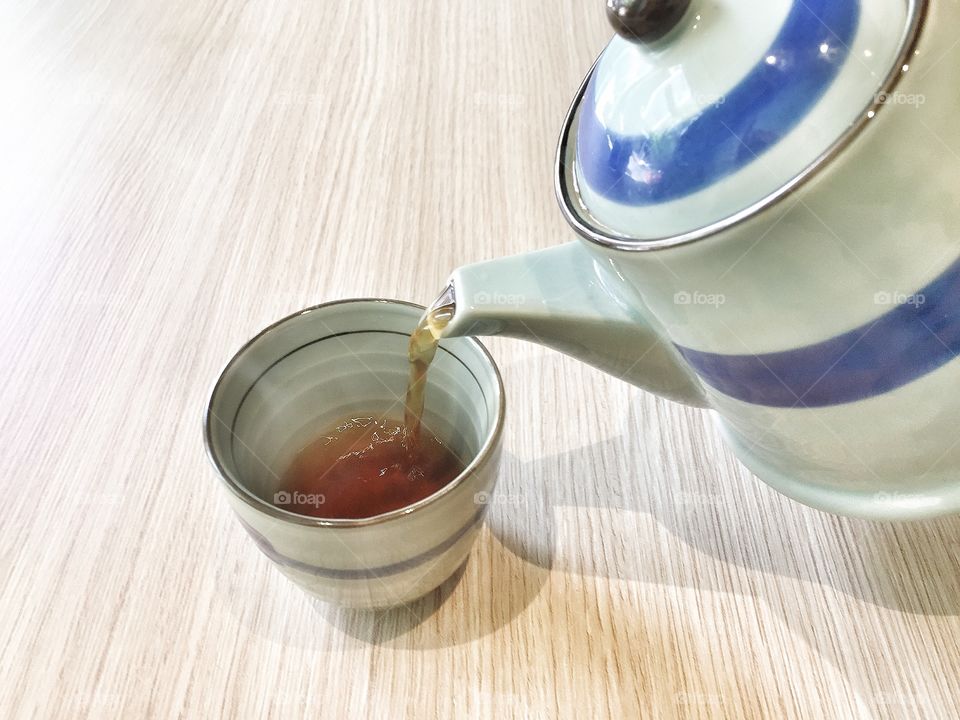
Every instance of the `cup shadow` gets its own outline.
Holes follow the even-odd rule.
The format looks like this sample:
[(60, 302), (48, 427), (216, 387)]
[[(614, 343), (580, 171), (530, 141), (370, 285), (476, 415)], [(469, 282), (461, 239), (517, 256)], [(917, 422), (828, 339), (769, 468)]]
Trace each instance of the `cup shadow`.
[(335, 607), (316, 598), (312, 601), (317, 611), (342, 632), (350, 636), (372, 644), (383, 644), (405, 635), (421, 625), (434, 615), (460, 583), (469, 562), (469, 558), (442, 585), (418, 599), (400, 606), (381, 610), (363, 610)]
[[(385, 610), (359, 610), (335, 607), (319, 600), (312, 601), (318, 613), (343, 633), (367, 643), (398, 648), (422, 649), (448, 647), (465, 644), (492, 633), (508, 625), (523, 612), (539, 593), (550, 573), (550, 565), (543, 556), (537, 557), (541, 564), (528, 562), (509, 550), (490, 532), (483, 532), (477, 543), (487, 543), (488, 549), (475, 548), (462, 566), (437, 589), (410, 603)], [(443, 613), (437, 614), (442, 605)]]
[[(482, 530), (468, 558), (448, 580), (435, 590), (410, 603), (385, 610), (358, 610), (336, 607), (315, 599), (314, 606), (325, 619), (347, 635), (372, 644), (422, 648), (454, 646), (472, 641), (508, 625), (536, 598), (552, 570), (552, 548), (547, 537), (542, 534), (542, 522), (549, 515), (543, 497), (529, 491), (530, 467), (504, 450), (496, 492), (490, 498)], [(536, 478), (538, 487), (548, 487), (548, 482)], [(441, 620), (436, 614), (445, 605)]]

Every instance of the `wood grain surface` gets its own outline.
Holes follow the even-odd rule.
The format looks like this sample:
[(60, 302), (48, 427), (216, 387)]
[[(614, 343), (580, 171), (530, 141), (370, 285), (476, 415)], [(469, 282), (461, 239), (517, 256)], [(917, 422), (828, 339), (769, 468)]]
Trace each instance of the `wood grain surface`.
[(310, 304), (355, 295), (428, 301), (451, 269), (464, 263), (553, 245), (571, 238), (552, 197), (552, 162), (562, 117), (579, 82), (610, 34), (599, 0), (449, 2), (402, 0), (367, 3), (267, 0), (8, 0), (0, 5), (0, 481), (0, 718), (580, 717), (954, 718), (960, 694), (960, 519), (889, 525), (840, 519), (781, 498), (737, 464), (702, 412), (671, 405), (547, 350), (510, 341), (489, 342), (504, 374), (510, 408), (499, 497), (463, 573), (415, 606), (370, 615), (339, 610), (308, 598), (270, 566), (232, 516), (202, 449), (200, 418), (211, 382), (238, 345), (271, 321)]

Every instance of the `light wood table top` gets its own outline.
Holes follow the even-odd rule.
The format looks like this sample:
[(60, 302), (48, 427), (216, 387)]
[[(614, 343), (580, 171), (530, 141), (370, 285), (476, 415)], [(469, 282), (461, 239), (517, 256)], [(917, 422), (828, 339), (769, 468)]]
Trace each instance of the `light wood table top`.
[(552, 197), (552, 162), (562, 118), (577, 86), (609, 35), (600, 2), (306, 2), (210, 0), (9, 2), (0, 5), (0, 371), (0, 535), (0, 718), (672, 717), (789, 718), (955, 717), (960, 693), (960, 520), (891, 525), (835, 518), (780, 497), (737, 464), (702, 412), (667, 403), (549, 351), (507, 340), (488, 343), (504, 371), (509, 406), (500, 494), (462, 576), (413, 607), (370, 615), (337, 610), (307, 597), (274, 569), (233, 518), (203, 451), (200, 418), (215, 373), (241, 343), (269, 322), (307, 305), (348, 296), (384, 296), (429, 302), (451, 269), (464, 263), (557, 244), (571, 238)]

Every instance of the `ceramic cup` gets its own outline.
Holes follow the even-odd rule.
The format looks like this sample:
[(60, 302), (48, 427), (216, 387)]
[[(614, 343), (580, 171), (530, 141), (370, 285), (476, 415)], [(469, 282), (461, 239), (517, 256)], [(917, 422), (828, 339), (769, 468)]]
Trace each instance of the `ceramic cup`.
[(429, 371), (423, 423), (468, 464), (460, 475), (436, 493), (407, 507), (365, 519), (324, 519), (297, 514), (272, 502), (282, 498), (278, 481), (294, 456), (324, 427), (351, 414), (402, 416), (407, 377), (407, 342), (424, 308), (399, 301), (364, 299), (329, 303), (303, 310), (268, 327), (240, 349), (223, 370), (212, 391), (204, 422), (206, 448), (238, 519), (263, 553), (289, 578), (319, 598), (349, 607), (376, 608), (404, 604), (434, 589), (454, 573), (466, 559), (481, 524), (483, 513), (496, 481), (504, 413), (503, 385), (492, 358), (477, 340), (465, 338), (443, 342)]

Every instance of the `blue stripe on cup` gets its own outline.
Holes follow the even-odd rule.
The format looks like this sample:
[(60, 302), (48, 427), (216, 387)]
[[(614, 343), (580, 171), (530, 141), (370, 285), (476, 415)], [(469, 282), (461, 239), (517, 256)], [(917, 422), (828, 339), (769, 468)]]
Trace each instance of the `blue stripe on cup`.
[(577, 162), (583, 177), (593, 191), (610, 200), (634, 206), (652, 205), (684, 197), (711, 185), (751, 163), (790, 132), (810, 112), (835, 79), (846, 60), (860, 20), (860, 0), (796, 0), (774, 42), (752, 70), (719, 102), (678, 126), (651, 136), (623, 136), (603, 126), (595, 115), (597, 72), (588, 84), (577, 140)]
[(886, 393), (924, 376), (960, 356), (960, 259), (931, 283), (909, 297), (897, 297), (894, 293), (880, 292), (874, 297), (878, 304), (892, 303), (896, 306), (872, 322), (820, 343), (792, 350), (756, 355), (733, 355), (715, 354), (677, 346), (684, 357), (706, 383), (728, 396), (747, 402), (772, 407), (823, 407), (858, 401)]
[(437, 557), (452, 547), (482, 521), (485, 508), (480, 508), (466, 524), (439, 544), (410, 558), (387, 565), (368, 568), (333, 568), (317, 565), (292, 558), (278, 551), (264, 535), (238, 515), (238, 519), (260, 550), (276, 564), (318, 577), (343, 580), (356, 580), (382, 578), (409, 570)]

